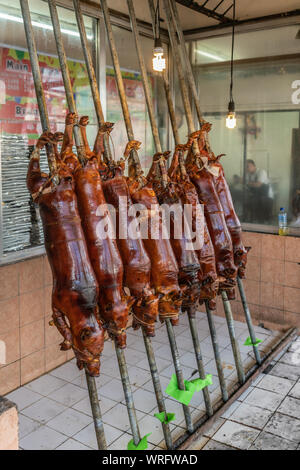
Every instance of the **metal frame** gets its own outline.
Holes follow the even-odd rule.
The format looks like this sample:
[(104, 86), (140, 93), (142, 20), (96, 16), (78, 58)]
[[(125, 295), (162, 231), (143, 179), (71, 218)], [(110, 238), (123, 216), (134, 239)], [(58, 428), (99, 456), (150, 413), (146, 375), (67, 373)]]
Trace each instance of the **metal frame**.
[[(86, 36), (86, 32), (80, 2), (79, 0), (73, 0), (74, 8), (76, 12), (76, 18), (86, 65), (89, 77), (90, 85), (92, 91), (92, 95), (99, 126), (104, 124), (103, 110), (93, 65)], [(136, 446), (141, 438), (138, 426), (130, 385), (127, 367), (124, 354), (118, 347), (116, 349), (119, 367), (121, 375), (130, 422)], [(160, 412), (166, 412), (162, 390), (159, 377), (155, 358), (151, 340), (147, 335), (143, 327), (142, 328), (143, 336), (153, 384), (156, 396), (158, 407)], [(168, 448), (172, 449), (172, 439), (168, 422), (162, 424), (165, 440)], [(112, 161), (109, 147), (109, 142), (107, 142), (106, 154), (108, 161)], [(144, 65), (143, 73), (145, 77), (146, 71)], [(148, 89), (148, 100), (150, 97), (150, 92)]]
[[(290, 25), (300, 25), (300, 10), (296, 10), (285, 15), (281, 14), (258, 18), (259, 22), (256, 22), (257, 19), (250, 19), (246, 21), (236, 23), (236, 32), (249, 32), (258, 30), (275, 28)], [(216, 26), (200, 28), (196, 30), (187, 30), (183, 31), (185, 41), (191, 41), (216, 36), (229, 35), (230, 22), (228, 25), (221, 24)], [(27, 248), (18, 252), (14, 252), (3, 254), (0, 249), (0, 266), (2, 266), (29, 259), (45, 254), (45, 250), (43, 246), (37, 247)], [(106, 116), (106, 102), (105, 98), (106, 88), (105, 65), (106, 59), (105, 52), (105, 48), (100, 47), (100, 59), (97, 67), (100, 93), (103, 103), (103, 108), (104, 116)], [(103, 46), (106, 35), (103, 26), (103, 12), (97, 7), (92, 4), (81, 2), (83, 14), (90, 16), (98, 21), (98, 28), (100, 32), (100, 41)], [(128, 15), (119, 15), (117, 11), (111, 10), (111, 18), (112, 24), (119, 27), (130, 31), (130, 21)], [(244, 230), (260, 233), (277, 233), (277, 227), (269, 226), (260, 226), (253, 224), (244, 223), (242, 226)], [(153, 38), (152, 25), (142, 22), (138, 21), (139, 31), (144, 37)], [(174, 84), (174, 72), (173, 74), (174, 62), (172, 57), (169, 53), (169, 82), (172, 96), (175, 97)], [(73, 11), (73, 5), (72, 0), (58, 0), (57, 5), (61, 7), (69, 9)], [(169, 44), (168, 32), (161, 27), (162, 40)], [(300, 236), (299, 230), (294, 229), (290, 231), (290, 236)], [(0, 206), (0, 228), (2, 225), (2, 203)], [(169, 127), (169, 144), (172, 140), (172, 129)], [(0, 248), (2, 238), (1, 231), (0, 236)], [(0, 203), (2, 200), (2, 191), (0, 197)], [(1, 185), (1, 172), (0, 174), (0, 187)]]
[[(300, 13), (300, 9), (296, 9), (288, 12), (284, 12), (276, 14), (242, 20), (236, 20), (235, 22), (236, 32), (240, 32), (249, 28), (260, 29), (264, 29), (270, 27), (275, 24), (282, 22), (290, 24), (292, 22), (299, 25)], [(194, 29), (186, 30), (185, 29), (184, 34), (187, 40), (190, 40), (203, 33), (213, 33), (220, 34), (221, 31), (227, 31), (232, 25), (232, 19), (225, 24), (221, 22), (215, 25), (198, 28)], [(295, 23), (295, 18), (298, 18), (298, 22)], [(261, 26), (258, 28), (258, 23)]]
[[(229, 400), (221, 367), (220, 359), (212, 316), (206, 304), (216, 361), (220, 380), (222, 399), (214, 415), (207, 389), (203, 391), (208, 415), (201, 418), (194, 427), (188, 405), (183, 407), (187, 426), (187, 433), (176, 441), (175, 446), (180, 449), (185, 449), (206, 429), (213, 423), (268, 365), (278, 354), (280, 350), (286, 349), (296, 335), (296, 329), (289, 330), (271, 349), (261, 360), (257, 348), (253, 348), (254, 354), (259, 367), (255, 364), (246, 375), (243, 369), (238, 346), (234, 331), (234, 324), (230, 304), (225, 291), (222, 291), (222, 297), (239, 381), (242, 386), (236, 384), (230, 392)], [(26, 27), (28, 44), (32, 63), (35, 63), (34, 78), (42, 121), (43, 128), (48, 129), (47, 113), (40, 76), (33, 34), (30, 34), (31, 23), (28, 4), (28, 0), (20, 0), (22, 6), (24, 21)], [(76, 108), (72, 91), (60, 30), (60, 25), (57, 13), (55, 0), (48, 0), (59, 58), (61, 66), (69, 109), (75, 112)], [(117, 356), (134, 443), (138, 444), (141, 438), (138, 425), (125, 358), (123, 351), (116, 347)], [(86, 373), (87, 382), (99, 449), (106, 449), (105, 437), (95, 380)], [(143, 330), (143, 334), (159, 410), (165, 411), (163, 397), (151, 342)], [(184, 389), (184, 385), (179, 356), (173, 327), (170, 320), (166, 320), (166, 325), (179, 388)], [(174, 34), (176, 21), (168, 9), (173, 0), (164, 0), (171, 34), (171, 41), (175, 49), (175, 53), (178, 70), (182, 67), (182, 58), (184, 54), (180, 55), (180, 47), (185, 47), (183, 41), (179, 48)], [(196, 326), (193, 318), (189, 314), (189, 320), (200, 378), (205, 377), (200, 348), (200, 343), (197, 336)], [(130, 12), (141, 67), (143, 70), (143, 59), (139, 50), (139, 37), (135, 20), (132, 0), (127, 0)], [(252, 340), (255, 336), (249, 311), (243, 289), (241, 289), (242, 302), (245, 308), (246, 319)], [(79, 156), (84, 163), (85, 154), (80, 133), (75, 126), (74, 135)], [(168, 448), (174, 448), (169, 427), (163, 422), (163, 428)], [(151, 101), (148, 96), (147, 102), (148, 111), (152, 118), (152, 129), (155, 136), (156, 124)], [(125, 119), (128, 127), (128, 135), (133, 135), (129, 112), (126, 116), (126, 107), (122, 102)], [(187, 105), (186, 109), (188, 122), (190, 130), (195, 127)], [(147, 76), (145, 68), (142, 72), (144, 86), (147, 93)], [(107, 11), (105, 21), (110, 24), (106, 0), (101, 0)], [(126, 96), (122, 94), (122, 87), (119, 82), (120, 99), (126, 102)], [(156, 150), (160, 149), (159, 137), (155, 137)], [(93, 78), (90, 83), (97, 88), (96, 80)], [(94, 92), (95, 105), (97, 109), (97, 97)], [(181, 82), (182, 93), (186, 90)], [(77, 21), (83, 18), (77, 15)], [(189, 104), (187, 95), (185, 104)], [(104, 117), (100, 116), (99, 120), (103, 121)], [(51, 170), (51, 161), (49, 157), (49, 165)], [(75, 7), (77, 0), (73, 0)], [(26, 7), (28, 15), (26, 21)], [(88, 45), (83, 45), (83, 50)], [(85, 60), (89, 62), (89, 56)], [(240, 288), (241, 280), (238, 280)], [(183, 77), (183, 69), (181, 73)]]
[[(300, 25), (300, 9), (298, 14), (287, 16), (277, 16), (273, 16), (267, 17), (258, 22), (250, 19), (244, 22), (236, 22), (235, 29), (237, 33), (241, 33), (262, 30), (271, 29), (285, 26), (294, 25)], [(227, 25), (222, 24), (218, 24), (214, 26), (209, 26), (195, 29), (185, 30), (183, 31), (186, 42), (193, 41), (199, 39), (209, 38), (219, 36), (229, 35), (232, 27), (232, 22)]]
[(210, 18), (212, 18), (218, 21), (223, 24), (229, 23), (232, 21), (231, 18), (225, 16), (228, 11), (232, 8), (232, 4), (223, 14), (217, 12), (217, 9), (220, 7), (224, 0), (222, 0), (212, 9), (206, 7), (205, 5), (209, 3), (210, 0), (206, 0), (200, 5), (199, 3), (192, 0), (176, 0), (176, 2), (186, 7), (204, 15)]
[[(153, 137), (155, 144), (156, 152), (162, 152), (155, 115), (150, 94), (148, 78), (140, 45), (139, 34), (136, 21), (133, 0), (127, 0), (130, 17), (141, 71), (144, 90), (146, 97), (148, 115), (150, 119)], [(170, 319), (166, 319), (166, 324), (178, 384), (181, 389), (184, 390), (184, 381), (173, 327)], [(196, 323), (190, 311), (188, 311), (189, 322), (193, 343), (196, 361), (200, 378), (205, 379), (205, 374)], [(203, 392), (205, 404), (208, 416), (213, 415), (213, 410), (208, 389), (204, 387)], [(173, 103), (171, 100), (169, 90), (167, 86), (167, 82), (166, 73), (163, 76), (170, 117), (172, 117), (173, 108)], [(184, 405), (183, 409), (189, 433), (193, 431), (193, 426), (189, 407)], [(172, 123), (175, 139), (176, 137), (176, 121)], [(153, 14), (153, 3), (148, 2), (152, 16)]]
[[(25, 30), (26, 37), (30, 58), (39, 110), (43, 131), (49, 130), (49, 122), (48, 115), (41, 77), (34, 35), (32, 27), (31, 18), (29, 7), (28, 0), (20, 0), (21, 7)], [(90, 376), (86, 371), (87, 386), (89, 394), (97, 441), (99, 449), (106, 449), (106, 442), (103, 425), (95, 378)], [(47, 148), (48, 164), (50, 172), (54, 172), (56, 168), (55, 158), (52, 145)], [(63, 45), (60, 53), (64, 54)], [(64, 82), (66, 82), (68, 77), (64, 77)], [(55, 3), (51, 6), (55, 9)], [(58, 24), (58, 31), (59, 29), (59, 22)]]

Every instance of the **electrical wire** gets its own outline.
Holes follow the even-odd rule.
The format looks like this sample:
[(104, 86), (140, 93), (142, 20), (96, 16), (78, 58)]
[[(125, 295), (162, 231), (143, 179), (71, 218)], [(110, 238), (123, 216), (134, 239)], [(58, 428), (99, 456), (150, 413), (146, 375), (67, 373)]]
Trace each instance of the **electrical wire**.
[(233, 65), (234, 49), (235, 31), (235, 15), (236, 11), (235, 6), (236, 8), (235, 1), (236, 0), (233, 0), (233, 15), (232, 34), (232, 39), (231, 56), (231, 60), (230, 83), (230, 101), (233, 101)]

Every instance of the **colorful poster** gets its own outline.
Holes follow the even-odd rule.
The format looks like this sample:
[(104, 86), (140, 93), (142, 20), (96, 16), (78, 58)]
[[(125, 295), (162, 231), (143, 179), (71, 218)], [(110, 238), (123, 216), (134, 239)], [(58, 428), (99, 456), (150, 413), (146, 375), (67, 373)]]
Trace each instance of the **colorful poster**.
[[(33, 144), (41, 132), (41, 127), (29, 56), (28, 52), (6, 47), (0, 47), (0, 113), (1, 133), (28, 136), (28, 145)], [(52, 132), (63, 130), (65, 115), (67, 107), (62, 77), (60, 70), (59, 61), (57, 57), (39, 54), (40, 69)], [(140, 73), (131, 71), (122, 71), (125, 88), (136, 138), (142, 141), (146, 147), (151, 147), (147, 150), (152, 153), (152, 139), (149, 140), (149, 126), (142, 82)], [(75, 99), (79, 115), (89, 115), (90, 123), (89, 134), (92, 139), (96, 131), (96, 121), (89, 83), (84, 62), (68, 59), (68, 66)], [(115, 123), (115, 129), (112, 136), (118, 152), (123, 151), (127, 138), (120, 102), (116, 85), (113, 68), (108, 67), (106, 83), (107, 93), (107, 119)]]
[[(39, 115), (33, 80), (28, 52), (10, 48), (0, 47), (0, 118), (2, 122), (2, 132), (7, 134), (28, 135), (29, 140), (29, 144), (40, 134), (41, 130), (39, 119)], [(45, 55), (39, 55), (40, 68), (50, 122), (53, 123), (52, 131), (61, 130), (66, 111), (66, 103), (62, 77), (59, 68), (59, 63), (58, 58)], [(80, 114), (90, 113), (91, 103), (84, 99), (89, 92), (88, 82), (86, 73), (85, 66), (82, 62), (69, 60), (68, 65), (75, 98), (77, 93), (80, 95), (81, 99), (75, 100), (80, 102)]]

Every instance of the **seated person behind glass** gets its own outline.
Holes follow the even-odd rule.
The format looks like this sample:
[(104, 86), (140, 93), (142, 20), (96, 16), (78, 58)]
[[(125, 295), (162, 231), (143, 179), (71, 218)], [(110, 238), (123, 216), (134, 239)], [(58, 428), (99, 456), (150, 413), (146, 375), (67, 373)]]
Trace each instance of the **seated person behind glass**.
[(270, 220), (272, 215), (273, 201), (273, 192), (266, 170), (257, 168), (255, 163), (253, 160), (247, 159), (246, 178), (246, 186), (249, 192), (247, 199), (247, 218), (249, 222), (256, 222), (263, 223)]

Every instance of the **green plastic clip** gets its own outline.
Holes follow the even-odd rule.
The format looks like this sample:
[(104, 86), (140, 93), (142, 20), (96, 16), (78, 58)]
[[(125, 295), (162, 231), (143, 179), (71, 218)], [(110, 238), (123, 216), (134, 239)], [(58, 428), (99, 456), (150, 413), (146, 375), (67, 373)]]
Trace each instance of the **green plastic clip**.
[(170, 423), (170, 422), (175, 420), (175, 413), (168, 413), (163, 412), (159, 413), (155, 413), (154, 416), (155, 417), (162, 423)]
[(173, 374), (169, 383), (165, 391), (166, 393), (174, 398), (183, 404), (188, 405), (190, 402), (195, 392), (199, 392), (205, 387), (212, 384), (212, 375), (208, 374), (205, 379), (200, 379), (200, 378), (189, 381), (184, 379), (185, 390), (179, 389), (176, 375)]
[(147, 439), (151, 434), (152, 433), (148, 433), (142, 438), (138, 444), (139, 445), (135, 445), (133, 439), (129, 441), (128, 445), (127, 446), (127, 450), (146, 450), (148, 447), (148, 443)]
[(250, 337), (250, 335), (246, 340), (244, 344), (244, 346), (256, 346), (260, 343), (264, 341), (263, 340), (257, 339), (256, 339), (255, 343), (252, 343), (252, 341)]

